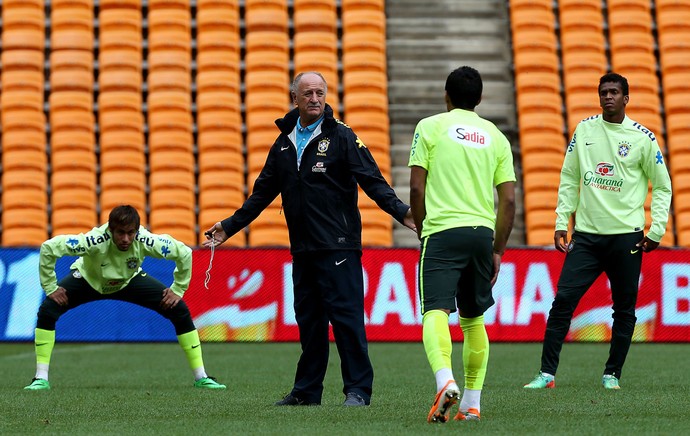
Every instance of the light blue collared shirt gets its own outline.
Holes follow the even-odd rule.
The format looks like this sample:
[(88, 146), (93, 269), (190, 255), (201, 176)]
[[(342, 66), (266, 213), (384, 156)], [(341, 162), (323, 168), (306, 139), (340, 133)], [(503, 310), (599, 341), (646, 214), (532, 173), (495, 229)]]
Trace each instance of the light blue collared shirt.
[(313, 123), (305, 127), (301, 127), (300, 122), (300, 118), (298, 118), (296, 128), (296, 140), (295, 144), (297, 153), (297, 158), (298, 168), (301, 161), (302, 155), (304, 150), (309, 142), (315, 131), (324, 118), (323, 114)]

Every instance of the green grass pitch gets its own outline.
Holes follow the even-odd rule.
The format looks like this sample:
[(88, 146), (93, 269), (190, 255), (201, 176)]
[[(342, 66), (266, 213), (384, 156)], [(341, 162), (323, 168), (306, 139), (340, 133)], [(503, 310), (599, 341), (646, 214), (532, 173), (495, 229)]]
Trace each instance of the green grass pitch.
[[(338, 355), (333, 346), (321, 407), (276, 407), (271, 405), (290, 390), (299, 353), (299, 343), (205, 343), (203, 351), (207, 371), (229, 386), (227, 391), (196, 390), (183, 353), (175, 343), (153, 344), (56, 344), (51, 364), (51, 391), (28, 392), (22, 389), (30, 380), (35, 370), (33, 344), (4, 344), (0, 345), (0, 434), (139, 435), (155, 434), (178, 435), (318, 435), (515, 434), (628, 435), (690, 434), (690, 344), (633, 344), (623, 374), (620, 391), (605, 391), (600, 385), (608, 344), (565, 344), (555, 390), (527, 391), (521, 387), (538, 371), (541, 344), (492, 343), (487, 377), (482, 397), (482, 421), (428, 425), (425, 419), (434, 397), (435, 385), (421, 343), (370, 343), (370, 352), (376, 375), (371, 407), (363, 408), (344, 408)], [(453, 352), (456, 378), (461, 378), (461, 344), (456, 344)]]

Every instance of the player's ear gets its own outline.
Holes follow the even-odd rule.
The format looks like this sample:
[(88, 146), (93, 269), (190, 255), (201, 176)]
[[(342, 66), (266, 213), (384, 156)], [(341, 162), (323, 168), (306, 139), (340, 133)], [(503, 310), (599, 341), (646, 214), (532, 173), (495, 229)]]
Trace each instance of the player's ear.
[(295, 92), (291, 91), (290, 93), (291, 99), (293, 103), (293, 105), (297, 106), (298, 105), (297, 100), (297, 96)]

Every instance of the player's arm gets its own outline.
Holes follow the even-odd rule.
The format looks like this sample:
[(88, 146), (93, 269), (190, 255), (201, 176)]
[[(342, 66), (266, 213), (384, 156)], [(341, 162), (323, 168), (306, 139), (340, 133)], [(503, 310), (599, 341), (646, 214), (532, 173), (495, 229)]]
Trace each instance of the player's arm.
[(426, 180), (428, 172), (425, 168), (416, 165), (411, 167), (410, 182), (410, 201), (412, 217), (413, 218), (419, 240), (421, 239), (423, 222), (426, 215), (425, 202)]
[(662, 154), (656, 141), (650, 141), (642, 162), (642, 169), (651, 182), (652, 187), (651, 216), (652, 222), (649, 230), (643, 241), (639, 244), (643, 249), (643, 251), (650, 251), (656, 248), (661, 240), (666, 230), (672, 195), (671, 182)]
[(567, 148), (561, 170), (556, 211), (556, 223), (554, 237), (554, 244), (556, 249), (562, 252), (567, 252), (568, 237), (567, 234), (569, 221), (571, 216), (575, 211), (577, 206), (579, 196), (580, 176), (580, 166), (578, 157), (578, 153), (580, 145), (577, 140), (578, 130), (577, 128)]
[(39, 252), (39, 279), (44, 292), (49, 296), (58, 290), (57, 279), (55, 271), (55, 266), (58, 259), (64, 256), (86, 256), (94, 246), (87, 246), (86, 240), (88, 233), (87, 234), (69, 235), (58, 235), (42, 243)]
[(515, 212), (515, 182), (509, 181), (500, 184), (496, 186), (498, 201), (493, 251), (493, 262), (494, 266), (491, 281), (492, 286), (496, 282), (500, 269), (501, 260), (506, 248), (508, 239), (513, 227)]
[[(184, 292), (188, 289), (191, 278), (192, 268), (192, 250), (183, 243), (166, 234), (155, 234), (149, 233), (148, 236), (154, 240), (154, 244), (150, 247), (143, 243), (145, 255), (157, 258), (161, 258), (174, 261), (176, 266), (173, 272), (173, 283), (169, 289), (180, 298), (184, 295)], [(140, 232), (147, 232), (142, 226)]]

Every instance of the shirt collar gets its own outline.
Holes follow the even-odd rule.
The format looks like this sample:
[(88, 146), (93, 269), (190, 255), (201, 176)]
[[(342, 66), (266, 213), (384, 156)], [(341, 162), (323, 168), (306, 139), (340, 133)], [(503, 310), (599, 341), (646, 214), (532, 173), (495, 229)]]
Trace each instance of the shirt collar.
[(300, 117), (298, 117), (296, 126), (297, 130), (301, 133), (307, 131), (311, 133), (313, 133), (317, 126), (323, 121), (324, 117), (323, 113), (315, 122), (305, 127), (301, 127), (300, 121)]

